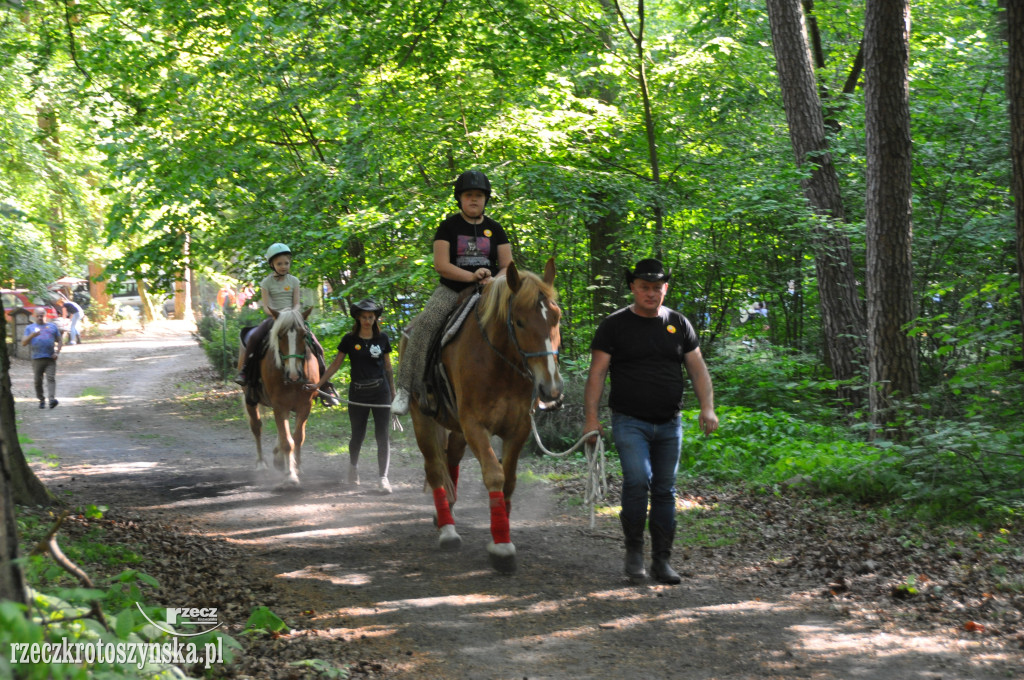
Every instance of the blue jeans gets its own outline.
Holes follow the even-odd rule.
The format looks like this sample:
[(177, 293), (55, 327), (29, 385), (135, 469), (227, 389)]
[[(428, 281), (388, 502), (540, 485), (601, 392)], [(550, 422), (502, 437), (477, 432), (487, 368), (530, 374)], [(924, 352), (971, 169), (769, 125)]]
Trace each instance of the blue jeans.
[(77, 329), (78, 324), (82, 317), (82, 313), (74, 313), (71, 317), (69, 332), (69, 344), (81, 344), (81, 337)]
[(665, 423), (655, 424), (623, 414), (612, 412), (612, 434), (620, 459), (623, 475), (623, 485), (621, 497), (623, 522), (631, 526), (642, 526), (647, 517), (648, 497), (650, 500), (650, 524), (670, 531), (675, 525), (675, 482), (680, 456), (682, 431), (680, 414)]

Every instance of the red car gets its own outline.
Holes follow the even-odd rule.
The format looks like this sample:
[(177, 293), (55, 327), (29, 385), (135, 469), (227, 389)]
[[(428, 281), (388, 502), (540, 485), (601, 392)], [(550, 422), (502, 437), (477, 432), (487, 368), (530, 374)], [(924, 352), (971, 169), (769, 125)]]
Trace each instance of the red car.
[(40, 308), (45, 309), (47, 321), (55, 321), (59, 316), (55, 308), (41, 296), (25, 290), (17, 290), (5, 289), (0, 291), (3, 306), (8, 323), (12, 322), (12, 311), (19, 308), (24, 308), (34, 315), (35, 311)]

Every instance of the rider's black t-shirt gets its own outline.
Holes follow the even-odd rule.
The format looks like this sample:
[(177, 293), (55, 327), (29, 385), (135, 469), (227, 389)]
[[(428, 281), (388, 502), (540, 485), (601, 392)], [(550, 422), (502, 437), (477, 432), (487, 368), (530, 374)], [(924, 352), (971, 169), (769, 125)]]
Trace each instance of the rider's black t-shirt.
[(658, 317), (650, 318), (638, 316), (628, 306), (616, 311), (601, 322), (591, 344), (591, 349), (606, 352), (611, 356), (609, 370), (611, 381), (609, 405), (612, 410), (652, 423), (666, 423), (681, 410), (685, 382), (682, 365), (684, 355), (699, 348), (699, 340), (691, 324), (682, 314), (663, 306)]
[[(449, 242), (449, 254), (450, 262), (463, 270), (472, 272), (482, 267), (489, 268), (493, 277), (498, 274), (498, 246), (509, 243), (506, 233), (499, 223), (484, 214), (482, 224), (472, 224), (466, 221), (461, 213), (454, 213), (442, 222), (435, 234), (434, 241), (442, 240)], [(455, 281), (441, 277), (440, 283), (457, 292), (474, 285), (469, 282)]]

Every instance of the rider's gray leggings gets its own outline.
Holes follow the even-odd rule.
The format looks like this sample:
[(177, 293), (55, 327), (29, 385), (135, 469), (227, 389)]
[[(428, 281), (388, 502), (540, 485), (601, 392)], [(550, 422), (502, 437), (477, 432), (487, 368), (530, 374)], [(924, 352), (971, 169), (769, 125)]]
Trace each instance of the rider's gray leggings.
[(397, 382), (397, 386), (411, 392), (414, 385), (414, 378), (417, 385), (422, 382), (430, 342), (435, 333), (444, 323), (447, 317), (456, 306), (459, 294), (444, 285), (440, 285), (433, 293), (423, 310), (414, 320), (404, 353), (400, 358)]

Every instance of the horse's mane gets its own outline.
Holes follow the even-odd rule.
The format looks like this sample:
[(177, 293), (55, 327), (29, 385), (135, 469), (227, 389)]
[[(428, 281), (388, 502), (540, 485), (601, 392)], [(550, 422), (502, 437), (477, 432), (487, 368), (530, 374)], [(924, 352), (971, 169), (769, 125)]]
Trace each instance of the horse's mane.
[(273, 354), (278, 365), (281, 365), (279, 339), (279, 332), (288, 328), (304, 328), (304, 319), (302, 314), (298, 309), (292, 308), (288, 308), (279, 312), (277, 317), (274, 322), (269, 335), (269, 349)]
[(553, 302), (557, 300), (557, 290), (533, 273), (519, 268), (518, 273), (521, 280), (519, 291), (513, 296), (507, 281), (507, 276), (497, 277), (485, 286), (480, 302), (481, 324), (487, 329), (493, 322), (502, 323), (508, 317), (510, 300), (514, 300), (514, 311), (518, 316), (527, 313), (534, 308), (541, 297)]

